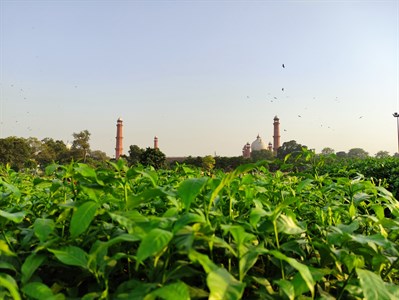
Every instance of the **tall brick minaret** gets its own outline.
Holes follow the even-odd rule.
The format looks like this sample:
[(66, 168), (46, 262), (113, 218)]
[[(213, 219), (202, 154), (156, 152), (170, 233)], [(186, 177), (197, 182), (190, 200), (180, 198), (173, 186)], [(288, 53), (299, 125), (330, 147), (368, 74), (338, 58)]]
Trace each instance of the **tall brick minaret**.
[(154, 149), (158, 149), (158, 138), (156, 135), (154, 138)]
[(274, 128), (273, 145), (273, 152), (275, 156), (277, 153), (277, 151), (280, 146), (280, 138), (279, 119), (276, 115), (274, 118), (274, 124), (273, 122)]
[(118, 118), (117, 123), (116, 143), (115, 154), (115, 159), (119, 159), (119, 158), (123, 153), (123, 142), (122, 144), (123, 137), (122, 132), (123, 122), (121, 118)]

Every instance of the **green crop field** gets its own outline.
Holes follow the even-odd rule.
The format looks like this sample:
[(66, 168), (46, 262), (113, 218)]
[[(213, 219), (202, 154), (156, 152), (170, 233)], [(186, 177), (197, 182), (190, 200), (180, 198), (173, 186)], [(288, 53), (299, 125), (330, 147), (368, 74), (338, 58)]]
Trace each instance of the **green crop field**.
[(7, 167), (0, 168), (0, 299), (282, 299), (399, 299), (399, 244), (399, 203), (380, 181), (366, 178), (359, 174), (348, 175), (345, 169), (322, 173), (269, 172), (265, 162), (241, 166), (229, 173), (219, 172), (205, 173), (201, 170), (181, 165), (172, 170), (157, 170), (141, 167), (127, 167), (122, 160), (110, 164), (108, 169), (96, 169), (81, 163), (66, 165), (49, 165), (41, 176), (24, 171), (16, 172)]

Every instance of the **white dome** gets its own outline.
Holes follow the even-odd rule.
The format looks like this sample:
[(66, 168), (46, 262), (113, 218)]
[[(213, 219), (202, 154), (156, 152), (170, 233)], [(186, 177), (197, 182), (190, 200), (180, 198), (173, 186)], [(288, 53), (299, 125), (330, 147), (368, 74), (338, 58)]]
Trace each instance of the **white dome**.
[(267, 150), (268, 148), (266, 142), (265, 144), (259, 135), (258, 135), (256, 140), (251, 144), (251, 150), (254, 151)]

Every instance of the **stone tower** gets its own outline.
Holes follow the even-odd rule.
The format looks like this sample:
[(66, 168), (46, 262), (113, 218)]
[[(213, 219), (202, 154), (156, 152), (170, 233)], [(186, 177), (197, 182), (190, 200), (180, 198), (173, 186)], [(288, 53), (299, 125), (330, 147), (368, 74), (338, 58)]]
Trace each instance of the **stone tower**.
[(273, 152), (275, 156), (277, 153), (277, 151), (280, 146), (280, 138), (279, 119), (276, 115), (274, 118), (274, 124), (273, 122), (274, 127), (273, 144)]
[(117, 123), (116, 143), (115, 154), (115, 159), (119, 159), (119, 158), (123, 153), (123, 142), (122, 144), (123, 137), (122, 132), (123, 122), (121, 118), (118, 118)]
[(158, 149), (158, 138), (156, 135), (154, 138), (154, 149)]

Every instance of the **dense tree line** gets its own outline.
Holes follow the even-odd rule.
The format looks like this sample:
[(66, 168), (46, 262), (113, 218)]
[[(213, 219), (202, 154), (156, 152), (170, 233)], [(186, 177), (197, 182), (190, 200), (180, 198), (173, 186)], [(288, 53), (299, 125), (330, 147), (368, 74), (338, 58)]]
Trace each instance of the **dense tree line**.
[(71, 145), (66, 145), (63, 141), (50, 138), (45, 138), (41, 140), (34, 137), (24, 138), (11, 136), (6, 138), (0, 139), (0, 164), (9, 164), (13, 169), (18, 170), (25, 168), (35, 169), (44, 167), (53, 162), (63, 164), (73, 161), (80, 161), (96, 165), (102, 164), (110, 158), (105, 153), (99, 150), (91, 150), (89, 142), (90, 138), (90, 134), (86, 129), (78, 133), (73, 133), (74, 140)]
[[(50, 138), (45, 138), (41, 140), (33, 137), (28, 138), (14, 137), (9, 137), (0, 139), (0, 164), (8, 164), (13, 168), (17, 170), (24, 168), (42, 168), (53, 162), (64, 164), (73, 161), (81, 161), (96, 166), (106, 166), (106, 161), (110, 159), (103, 151), (90, 149), (90, 133), (87, 129), (80, 132), (72, 134), (73, 138), (71, 145), (66, 145), (63, 141)], [(130, 145), (128, 155), (121, 156), (132, 166), (140, 164), (146, 166), (152, 166), (157, 169), (166, 168), (173, 166), (177, 163), (191, 165), (199, 167), (209, 171), (213, 169), (221, 169), (227, 171), (233, 170), (240, 165), (251, 162), (256, 162), (260, 160), (267, 160), (271, 169), (277, 169), (281, 167), (282, 163), (294, 163), (297, 167), (305, 164), (304, 151), (313, 151), (306, 146), (292, 140), (283, 143), (275, 155), (270, 150), (253, 151), (250, 158), (244, 158), (243, 156), (229, 157), (214, 156), (196, 157), (189, 156), (178, 161), (168, 161), (165, 154), (160, 149), (149, 148), (143, 149), (136, 145)], [(365, 159), (370, 157), (366, 151), (360, 148), (355, 148), (351, 149), (347, 152), (341, 151), (335, 152), (335, 150), (329, 147), (325, 147), (319, 154), (315, 154), (315, 157), (322, 156), (325, 162), (333, 162), (337, 160), (358, 159)], [(390, 157), (388, 151), (380, 151), (375, 154), (375, 158), (385, 158)]]

